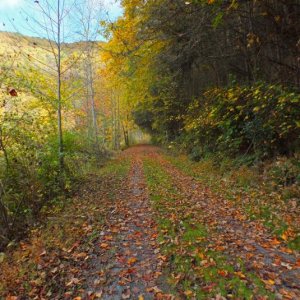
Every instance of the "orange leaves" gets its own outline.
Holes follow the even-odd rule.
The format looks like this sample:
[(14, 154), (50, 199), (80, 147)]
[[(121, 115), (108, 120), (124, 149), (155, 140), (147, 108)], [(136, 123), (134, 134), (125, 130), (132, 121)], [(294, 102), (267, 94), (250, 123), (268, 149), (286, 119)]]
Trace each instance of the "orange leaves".
[(132, 265), (136, 263), (137, 262), (137, 258), (136, 257), (132, 257), (127, 260), (127, 264)]
[(119, 228), (118, 226), (112, 226), (111, 228), (111, 232), (114, 233), (118, 233), (120, 229)]
[(113, 236), (111, 235), (107, 235), (102, 238), (106, 241), (112, 241), (113, 240)]
[(162, 255), (159, 255), (157, 258), (165, 262), (167, 261), (167, 257)]
[(105, 243), (101, 243), (100, 246), (101, 248), (106, 250), (109, 249), (110, 249), (110, 248), (109, 244)]
[[(272, 245), (277, 246), (275, 245), (280, 245), (280, 241), (276, 238), (273, 238), (270, 243)], [(268, 249), (268, 245), (264, 245), (267, 247)]]
[(227, 248), (225, 246), (219, 245), (215, 247), (215, 250), (218, 251), (223, 251)]
[(79, 253), (77, 253), (73, 254), (73, 257), (78, 258), (86, 258), (87, 257), (87, 253), (83, 252)]
[(288, 229), (284, 231), (280, 237), (285, 241), (291, 240), (289, 239), (295, 237), (295, 232), (290, 228), (288, 228)]
[(218, 270), (218, 272), (217, 272), (220, 276), (225, 277), (228, 275), (228, 271), (226, 270)]

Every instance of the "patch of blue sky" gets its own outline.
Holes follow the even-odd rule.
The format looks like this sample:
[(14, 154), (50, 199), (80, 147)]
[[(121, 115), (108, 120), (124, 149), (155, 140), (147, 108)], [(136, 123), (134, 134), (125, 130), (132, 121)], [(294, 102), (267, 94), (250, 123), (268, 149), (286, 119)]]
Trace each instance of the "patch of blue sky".
[[(56, 8), (58, 0), (0, 0), (0, 31), (18, 32), (24, 35), (40, 37), (47, 37), (47, 33), (43, 29), (43, 24), (46, 25), (40, 10), (40, 7), (45, 7), (45, 3), (48, 2), (51, 7)], [(78, 20), (78, 12), (76, 12), (77, 5), (85, 7), (85, 3), (89, 2), (89, 4), (99, 11), (99, 20), (108, 20), (113, 21), (123, 14), (123, 10), (119, 0), (60, 0), (61, 5), (63, 4), (65, 8), (73, 10), (75, 17), (65, 22), (65, 33), (66, 41), (80, 40), (80, 36), (75, 33), (80, 31)], [(97, 39), (101, 40), (105, 39), (99, 35), (98, 35)], [(95, 28), (99, 26), (99, 24), (94, 24)], [(76, 7), (74, 4), (76, 1)]]

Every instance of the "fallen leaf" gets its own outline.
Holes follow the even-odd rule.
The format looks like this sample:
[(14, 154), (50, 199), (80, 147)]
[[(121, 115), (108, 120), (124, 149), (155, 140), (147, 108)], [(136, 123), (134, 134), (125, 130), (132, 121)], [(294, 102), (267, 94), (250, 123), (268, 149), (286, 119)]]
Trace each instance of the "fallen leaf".
[(193, 295), (193, 291), (189, 290), (188, 290), (184, 292), (185, 296), (189, 297)]
[(133, 257), (132, 257), (128, 259), (127, 262), (129, 265), (130, 265), (134, 264), (137, 260), (137, 258)]
[(218, 270), (218, 274), (224, 277), (226, 277), (228, 275), (228, 271), (226, 270)]
[(105, 243), (101, 243), (100, 246), (102, 249), (108, 249), (110, 247), (109, 244)]

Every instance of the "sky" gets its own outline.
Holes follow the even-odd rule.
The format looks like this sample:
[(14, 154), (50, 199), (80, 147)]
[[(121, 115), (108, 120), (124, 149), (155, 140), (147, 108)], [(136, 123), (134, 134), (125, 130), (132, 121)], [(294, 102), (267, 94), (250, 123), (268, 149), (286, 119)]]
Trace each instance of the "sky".
[[(18, 32), (25, 35), (32, 36), (40, 36), (41, 38), (42, 33), (38, 33), (31, 29), (26, 20), (28, 18), (30, 23), (30, 17), (37, 13), (34, 10), (32, 5), (37, 0), (0, 0), (0, 31), (7, 31)], [(103, 4), (103, 18), (107, 18), (107, 14), (110, 21), (118, 18), (122, 14), (122, 10), (119, 0), (100, 0)], [(55, 4), (58, 0), (47, 0), (51, 3)], [(74, 0), (65, 0), (67, 4), (68, 3)], [(44, 0), (39, 0), (39, 2), (41, 5)], [(85, 0), (88, 1), (94, 1), (92, 0)]]

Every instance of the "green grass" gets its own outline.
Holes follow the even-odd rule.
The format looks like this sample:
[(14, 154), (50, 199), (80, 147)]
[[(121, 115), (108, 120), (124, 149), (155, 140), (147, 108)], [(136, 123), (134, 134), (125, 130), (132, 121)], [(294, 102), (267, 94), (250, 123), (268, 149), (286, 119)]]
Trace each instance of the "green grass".
[(244, 270), (241, 262), (239, 262), (240, 268), (239, 272), (243, 273), (244, 278), (240, 278), (240, 276), (229, 262), (225, 254), (220, 251), (210, 249), (209, 244), (210, 229), (204, 225), (199, 217), (201, 211), (194, 212), (193, 209), (174, 186), (172, 182), (172, 178), (166, 173), (158, 163), (146, 159), (144, 163), (144, 171), (150, 193), (151, 202), (156, 214), (156, 221), (158, 222), (159, 234), (158, 240), (162, 246), (163, 253), (168, 257), (169, 263), (168, 269), (169, 275), (169, 281), (180, 297), (203, 299), (207, 299), (218, 294), (236, 299), (253, 299), (253, 295), (267, 295), (268, 299), (272, 299), (272, 295), (265, 289), (262, 281), (254, 274), (248, 273)]
[(212, 158), (198, 162), (193, 162), (185, 156), (175, 156), (166, 154), (165, 158), (186, 174), (195, 178), (195, 179), (211, 188), (211, 190), (222, 197), (232, 201), (232, 203), (242, 208), (243, 210), (250, 219), (257, 219), (262, 221), (264, 225), (270, 229), (270, 231), (280, 239), (282, 239), (283, 233), (294, 232), (288, 238), (288, 245), (295, 250), (296, 243), (289, 243), (300, 237), (299, 228), (295, 228), (292, 221), (288, 224), (285, 220), (286, 206), (288, 205), (282, 195), (283, 191), (279, 189), (270, 188), (270, 184), (263, 182), (255, 172), (245, 166), (235, 170), (231, 165), (226, 172), (226, 167), (218, 167), (214, 164)]

